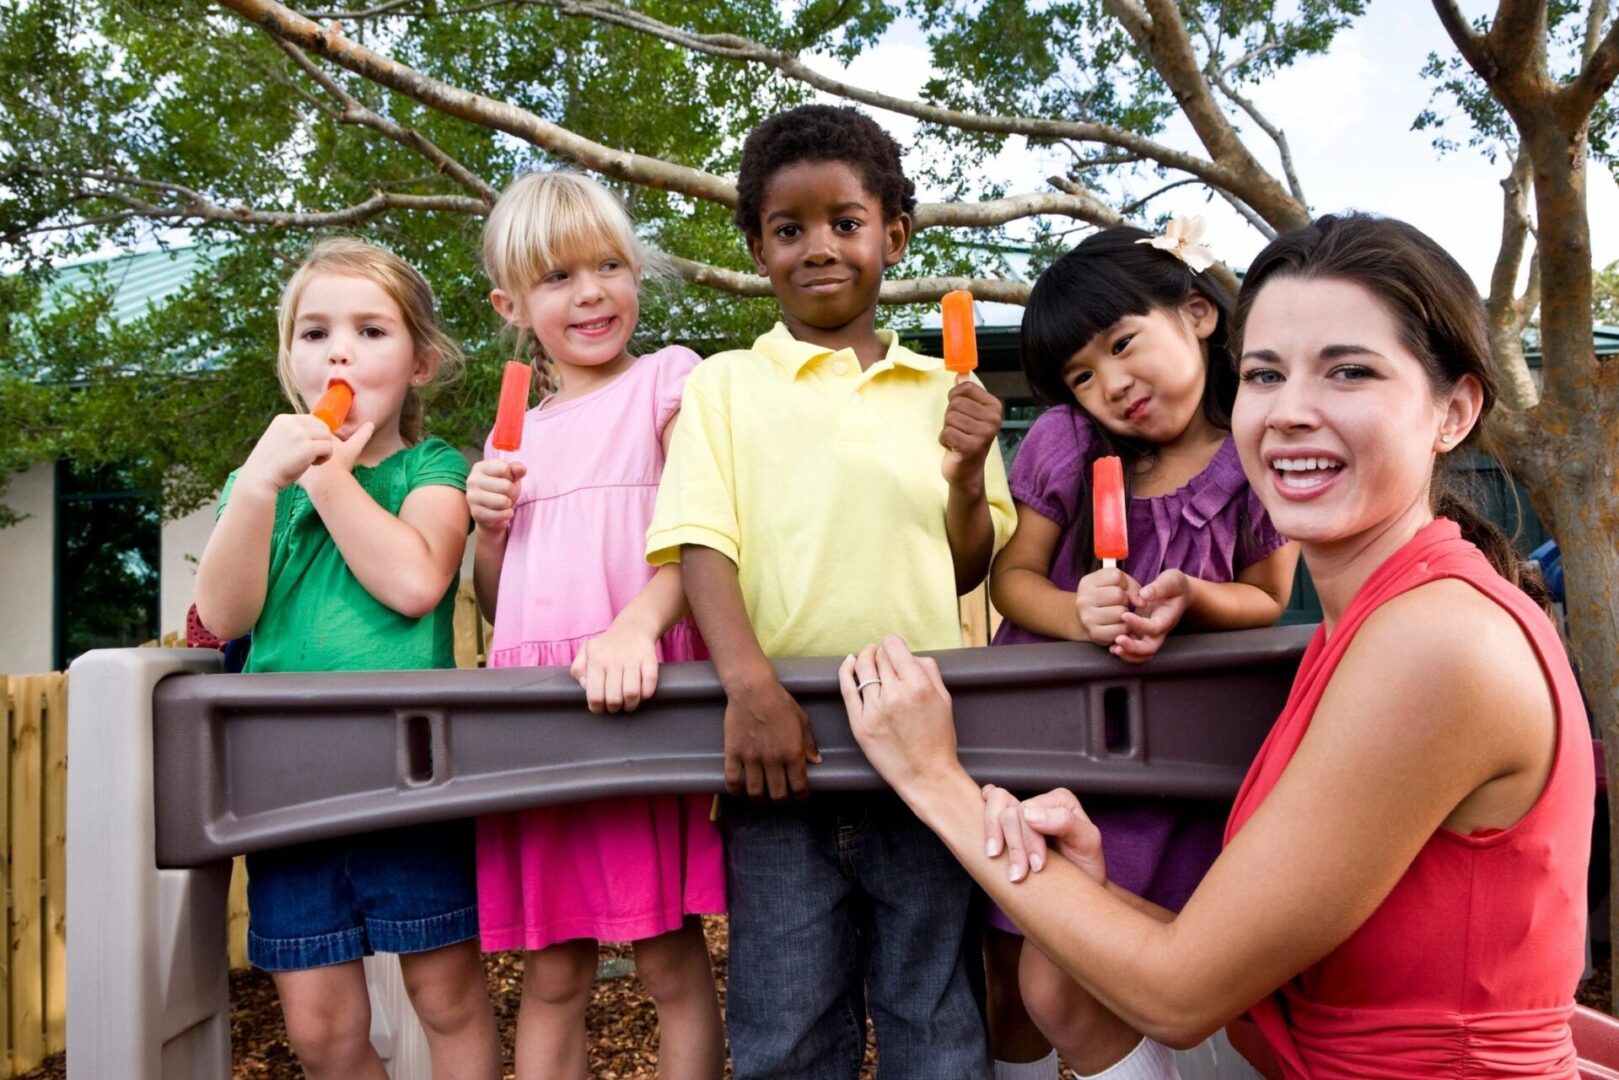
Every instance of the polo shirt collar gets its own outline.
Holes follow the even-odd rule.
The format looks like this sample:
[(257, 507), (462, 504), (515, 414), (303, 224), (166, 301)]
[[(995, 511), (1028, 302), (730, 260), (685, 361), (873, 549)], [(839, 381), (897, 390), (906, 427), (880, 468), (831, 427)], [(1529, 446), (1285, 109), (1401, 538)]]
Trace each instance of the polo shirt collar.
[[(777, 322), (771, 330), (757, 338), (752, 349), (772, 361), (790, 377), (795, 377), (814, 360), (831, 355), (838, 350), (795, 339), (783, 323)], [(868, 375), (885, 366), (910, 368), (919, 371), (932, 371), (942, 368), (942, 360), (917, 354), (900, 343), (898, 333), (890, 329), (880, 329), (875, 332), (886, 348), (885, 358), (866, 371)]]

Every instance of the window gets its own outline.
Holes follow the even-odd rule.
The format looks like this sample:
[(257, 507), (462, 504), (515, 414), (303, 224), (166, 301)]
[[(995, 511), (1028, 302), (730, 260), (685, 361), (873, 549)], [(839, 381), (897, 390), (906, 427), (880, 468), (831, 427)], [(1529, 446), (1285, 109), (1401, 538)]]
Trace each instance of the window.
[(55, 633), (55, 666), (61, 671), (80, 654), (91, 649), (140, 645), (158, 637), (160, 593), (159, 584), (161, 514), (157, 492), (133, 488), (127, 467), (111, 466), (82, 469), (60, 460), (56, 472)]

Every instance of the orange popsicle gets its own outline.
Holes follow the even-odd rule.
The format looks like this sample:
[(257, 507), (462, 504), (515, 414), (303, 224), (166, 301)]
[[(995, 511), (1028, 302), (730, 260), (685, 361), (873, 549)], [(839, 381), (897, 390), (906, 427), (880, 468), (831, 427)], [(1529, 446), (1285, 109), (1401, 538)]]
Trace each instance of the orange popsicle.
[(1121, 459), (1115, 455), (1096, 458), (1093, 467), (1093, 527), (1095, 555), (1106, 569), (1115, 569), (1118, 560), (1127, 558), (1129, 553), (1125, 497)]
[(520, 361), (513, 360), (507, 362), (504, 369), (497, 415), (491, 440), (492, 445), (499, 451), (517, 451), (521, 444), (524, 418), (527, 408), (533, 369), (529, 365)]
[(351, 408), (354, 395), (351, 387), (343, 380), (333, 380), (312, 409), (311, 414), (322, 421), (334, 433), (341, 427)]
[(976, 369), (977, 363), (976, 337), (972, 293), (966, 290), (958, 290), (945, 294), (942, 300), (942, 321), (944, 361), (947, 370), (960, 374), (970, 373)]

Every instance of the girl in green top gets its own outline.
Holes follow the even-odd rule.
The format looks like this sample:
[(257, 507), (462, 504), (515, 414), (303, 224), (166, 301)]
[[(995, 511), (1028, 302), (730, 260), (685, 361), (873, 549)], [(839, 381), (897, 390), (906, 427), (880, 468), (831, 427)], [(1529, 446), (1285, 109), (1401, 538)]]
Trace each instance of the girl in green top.
[[(248, 671), (400, 670), (453, 666), (451, 622), (455, 588), (469, 523), (463, 456), (439, 439), (422, 440), (421, 388), (449, 376), (461, 365), (461, 354), (436, 323), (431, 289), (413, 269), (390, 253), (358, 241), (338, 238), (318, 244), (289, 282), (280, 301), (278, 376), (297, 412), (277, 416), (224, 488), (216, 527), (199, 564), (196, 600), (201, 622), (221, 639), (254, 631)], [(369, 1004), (360, 958), (376, 950), (400, 953), (406, 987), (426, 1030), (436, 1079), (498, 1077), (500, 1050), (479, 950), (471, 822), (452, 822), (299, 845), (249, 856), (249, 959), (274, 975), (292, 1047), (311, 1078), (385, 1080), (384, 1066), (369, 1042)], [(337, 380), (353, 389), (353, 408), (335, 432), (303, 410)], [(311, 751), (319, 754), (319, 730), (311, 732)]]

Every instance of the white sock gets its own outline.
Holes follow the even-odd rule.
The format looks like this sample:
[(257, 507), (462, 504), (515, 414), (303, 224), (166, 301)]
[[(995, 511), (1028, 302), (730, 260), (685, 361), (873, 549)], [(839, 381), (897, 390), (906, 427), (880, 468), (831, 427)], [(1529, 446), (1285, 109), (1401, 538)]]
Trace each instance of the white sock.
[(1055, 1080), (1059, 1075), (1058, 1055), (1054, 1050), (1044, 1058), (1029, 1063), (1015, 1063), (996, 1060), (994, 1064), (994, 1080)]
[(1080, 1080), (1181, 1080), (1175, 1064), (1173, 1052), (1166, 1046), (1144, 1037), (1136, 1047), (1120, 1061), (1098, 1073), (1085, 1076)]

